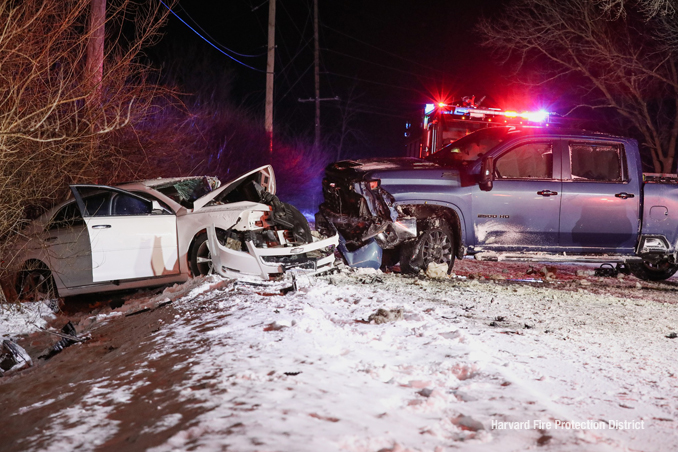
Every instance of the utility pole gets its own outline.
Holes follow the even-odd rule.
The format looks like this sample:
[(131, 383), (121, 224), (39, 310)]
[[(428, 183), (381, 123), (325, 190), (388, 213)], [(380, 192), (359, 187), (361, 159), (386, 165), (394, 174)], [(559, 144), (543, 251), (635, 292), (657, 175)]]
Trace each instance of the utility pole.
[(314, 67), (315, 89), (315, 97), (307, 99), (298, 99), (299, 102), (315, 102), (315, 129), (314, 150), (318, 152), (321, 139), (320, 114), (320, 102), (333, 100), (338, 101), (341, 99), (337, 96), (330, 98), (320, 98), (319, 58), (318, 18), (318, 0), (314, 0)]
[(320, 143), (320, 89), (319, 82), (320, 84), (319, 73), (319, 44), (318, 21), (318, 0), (314, 0), (314, 67), (315, 89), (315, 131), (314, 150), (318, 151)]
[(267, 68), (266, 71), (266, 88), (265, 111), (265, 129), (269, 139), (269, 151), (272, 158), (273, 146), (273, 95), (274, 73), (275, 49), (275, 18), (276, 4), (275, 0), (269, 0), (268, 40)]
[(96, 103), (100, 102), (101, 86), (103, 76), (104, 46), (106, 11), (106, 0), (91, 0), (91, 8), (89, 24), (89, 39), (87, 47), (87, 61), (86, 76), (88, 79), (89, 86), (92, 91), (91, 99)]

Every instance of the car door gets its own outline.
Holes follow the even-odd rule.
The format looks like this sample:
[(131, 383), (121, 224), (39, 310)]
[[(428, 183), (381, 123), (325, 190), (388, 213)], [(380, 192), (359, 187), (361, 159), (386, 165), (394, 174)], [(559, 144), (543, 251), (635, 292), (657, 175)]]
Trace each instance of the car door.
[(576, 253), (597, 252), (630, 253), (635, 247), (640, 224), (640, 182), (629, 177), (624, 164), (625, 160), (623, 144), (606, 141), (573, 139), (567, 141), (567, 148), (563, 155), (563, 194), (561, 212), (560, 237), (561, 245)]
[(91, 249), (92, 271), (93, 282), (111, 281), (162, 276), (179, 273), (176, 216), (168, 210), (141, 196), (122, 190), (104, 186), (76, 185), (71, 187), (87, 227)]
[(86, 225), (75, 200), (60, 208), (51, 219), (46, 228), (44, 239), (49, 266), (53, 273), (58, 276), (67, 288), (87, 285), (92, 283), (92, 266), (89, 237)]
[(526, 251), (551, 250), (558, 246), (561, 183), (561, 171), (559, 141), (547, 138), (535, 138), (510, 145), (494, 155), (495, 171), (492, 190), (488, 191), (474, 190), (473, 201), (473, 213), (474, 229), (477, 248), (500, 251)]

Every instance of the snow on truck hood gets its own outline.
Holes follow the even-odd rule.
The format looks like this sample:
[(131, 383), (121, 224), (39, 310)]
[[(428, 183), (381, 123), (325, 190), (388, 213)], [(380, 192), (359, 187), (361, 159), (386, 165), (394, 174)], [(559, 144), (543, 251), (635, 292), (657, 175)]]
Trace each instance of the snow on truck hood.
[(241, 176), (234, 180), (225, 183), (220, 187), (212, 191), (200, 198), (194, 201), (192, 210), (197, 211), (212, 201), (229, 188), (256, 173), (261, 172), (261, 185), (265, 191), (275, 195), (276, 191), (276, 185), (274, 172), (271, 165), (264, 165)]

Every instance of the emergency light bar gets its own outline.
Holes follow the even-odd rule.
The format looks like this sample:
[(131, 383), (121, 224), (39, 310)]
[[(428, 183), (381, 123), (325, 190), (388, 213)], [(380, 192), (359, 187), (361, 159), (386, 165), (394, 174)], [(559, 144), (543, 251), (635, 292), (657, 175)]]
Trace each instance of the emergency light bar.
[[(442, 114), (448, 114), (468, 117), (475, 119), (490, 119), (497, 116), (503, 116), (510, 119), (519, 118), (532, 122), (548, 122), (549, 118), (549, 112), (542, 110), (531, 112), (527, 111), (520, 113), (516, 111), (501, 111), (500, 109), (490, 108), (486, 109), (448, 105), (442, 103), (438, 105)], [(436, 104), (426, 104), (425, 109), (425, 115), (432, 113), (436, 108)]]

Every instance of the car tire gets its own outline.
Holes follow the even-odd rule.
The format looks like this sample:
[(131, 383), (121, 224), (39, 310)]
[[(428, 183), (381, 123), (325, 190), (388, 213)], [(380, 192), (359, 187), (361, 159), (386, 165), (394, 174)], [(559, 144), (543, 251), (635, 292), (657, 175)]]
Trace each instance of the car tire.
[(30, 262), (25, 265), (23, 270), (19, 273), (16, 284), (16, 290), (19, 300), (24, 301), (34, 301), (58, 298), (58, 293), (55, 281), (51, 271), (43, 262)]
[(213, 274), (214, 270), (212, 264), (212, 258), (207, 234), (203, 232), (197, 236), (189, 253), (189, 262), (191, 273), (194, 277)]
[(401, 246), (400, 261), (401, 272), (406, 273), (417, 273), (421, 270), (425, 271), (431, 263), (441, 264), (445, 262), (448, 266), (448, 273), (450, 272), (454, 264), (455, 255), (453, 249), (454, 239), (453, 234), (448, 224), (443, 220), (440, 219), (425, 226), (417, 239), (405, 243)]
[(284, 203), (285, 209), (290, 212), (294, 225), (291, 231), (293, 236), (293, 241), (298, 242), (301, 244), (312, 243), (313, 238), (310, 227), (306, 218), (297, 208), (288, 203)]
[(667, 261), (661, 261), (656, 263), (652, 263), (648, 261), (636, 264), (628, 264), (632, 274), (638, 278), (649, 281), (661, 281), (669, 278), (675, 274), (678, 270), (678, 264), (672, 264)]

